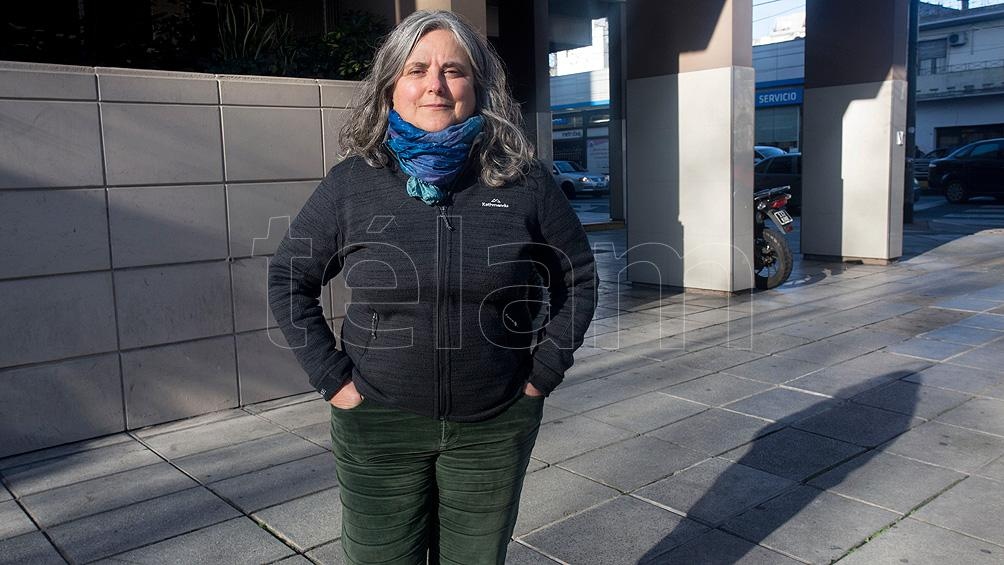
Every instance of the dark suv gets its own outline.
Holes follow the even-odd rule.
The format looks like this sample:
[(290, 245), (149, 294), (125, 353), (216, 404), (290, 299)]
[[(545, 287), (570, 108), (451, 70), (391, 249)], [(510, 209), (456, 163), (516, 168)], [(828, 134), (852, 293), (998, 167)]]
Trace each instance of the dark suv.
[(802, 173), (802, 159), (800, 153), (791, 153), (772, 156), (761, 161), (754, 166), (754, 187), (755, 191), (787, 185), (791, 187), (791, 199), (789, 203), (789, 211), (796, 215), (800, 215), (801, 205)]
[(972, 143), (956, 150), (944, 158), (932, 161), (929, 165), (928, 182), (930, 188), (942, 191), (949, 202), (956, 203), (964, 202), (973, 196), (992, 195), (999, 199), (1004, 198), (1004, 137)]

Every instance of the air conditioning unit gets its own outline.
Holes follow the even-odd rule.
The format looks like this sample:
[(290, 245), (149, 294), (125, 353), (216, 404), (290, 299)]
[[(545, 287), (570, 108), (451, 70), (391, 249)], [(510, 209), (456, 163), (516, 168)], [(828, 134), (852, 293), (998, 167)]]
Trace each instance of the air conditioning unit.
[(967, 32), (957, 32), (949, 35), (948, 40), (949, 45), (954, 46), (961, 46), (967, 43)]

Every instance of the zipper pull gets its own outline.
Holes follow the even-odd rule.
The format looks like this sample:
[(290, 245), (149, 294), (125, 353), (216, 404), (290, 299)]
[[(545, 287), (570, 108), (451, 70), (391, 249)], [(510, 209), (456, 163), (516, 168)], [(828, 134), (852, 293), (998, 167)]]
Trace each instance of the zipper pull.
[(447, 206), (439, 206), (440, 214), (441, 218), (443, 219), (447, 227), (451, 231), (455, 231), (455, 229), (450, 222), (448, 217), (446, 213)]
[(377, 339), (377, 334), (376, 329), (377, 331), (378, 314), (375, 312), (373, 312), (371, 320), (371, 335), (372, 339)]

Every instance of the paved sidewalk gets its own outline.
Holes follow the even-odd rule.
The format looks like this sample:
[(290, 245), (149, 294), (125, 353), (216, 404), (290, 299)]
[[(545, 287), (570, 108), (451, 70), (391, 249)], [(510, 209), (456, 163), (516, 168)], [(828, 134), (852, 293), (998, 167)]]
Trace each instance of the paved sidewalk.
[[(591, 332), (564, 384), (548, 399), (510, 555), (512, 564), (729, 563), (1004, 563), (1004, 257), (1004, 230), (984, 229), (1004, 225), (1004, 206), (983, 205), (923, 211), (905, 234), (906, 258), (887, 267), (800, 261), (787, 285), (776, 290), (731, 298), (695, 293), (661, 295), (657, 289), (615, 284), (625, 243), (623, 230), (590, 234), (593, 241), (617, 252), (599, 252), (602, 297)], [(328, 413), (322, 401), (309, 394), (0, 460), (0, 563), (124, 562), (137, 563), (341, 563), (336, 480), (328, 445)]]

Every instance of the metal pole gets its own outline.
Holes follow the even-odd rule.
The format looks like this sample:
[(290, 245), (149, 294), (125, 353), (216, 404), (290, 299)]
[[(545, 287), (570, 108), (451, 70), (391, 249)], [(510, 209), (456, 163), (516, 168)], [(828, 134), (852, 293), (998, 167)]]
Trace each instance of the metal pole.
[(904, 204), (903, 219), (904, 223), (913, 223), (914, 210), (913, 201), (913, 159), (916, 152), (916, 126), (917, 49), (919, 16), (919, 0), (910, 0), (909, 4), (908, 31), (907, 84), (907, 121), (906, 149), (907, 153), (904, 194)]

